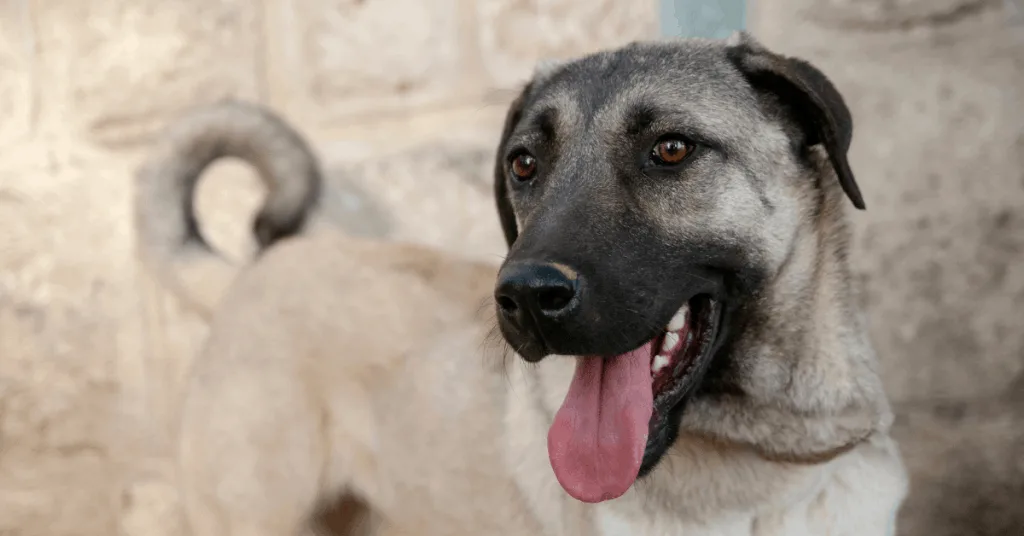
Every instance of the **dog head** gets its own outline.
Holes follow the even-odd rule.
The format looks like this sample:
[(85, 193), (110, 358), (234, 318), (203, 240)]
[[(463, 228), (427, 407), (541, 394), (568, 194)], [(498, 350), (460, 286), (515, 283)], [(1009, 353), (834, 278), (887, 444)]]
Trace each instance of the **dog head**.
[[(729, 41), (692, 40), (640, 43), (541, 68), (509, 109), (496, 159), (495, 187), (499, 216), (510, 250), (500, 270), (495, 290), (499, 327), (506, 341), (525, 360), (535, 362), (552, 355), (577, 357), (577, 375), (549, 437), (549, 452), (562, 485), (581, 500), (603, 500), (625, 490), (564, 475), (586, 473), (587, 469), (556, 457), (620, 458), (634, 478), (652, 470), (682, 431), (750, 445), (767, 456), (798, 460), (827, 456), (869, 433), (877, 424), (879, 411), (861, 411), (880, 397), (871, 354), (850, 304), (842, 208), (846, 202), (865, 208), (846, 156), (852, 137), (852, 118), (840, 94), (821, 71), (803, 61), (774, 54), (742, 32)], [(617, 440), (600, 437), (582, 440), (589, 419), (596, 429), (614, 429)], [(765, 430), (792, 418), (786, 430)], [(807, 426), (829, 427), (828, 433), (811, 433)], [(642, 381), (649, 381), (650, 395), (640, 394)], [(635, 380), (645, 366), (647, 378)]]

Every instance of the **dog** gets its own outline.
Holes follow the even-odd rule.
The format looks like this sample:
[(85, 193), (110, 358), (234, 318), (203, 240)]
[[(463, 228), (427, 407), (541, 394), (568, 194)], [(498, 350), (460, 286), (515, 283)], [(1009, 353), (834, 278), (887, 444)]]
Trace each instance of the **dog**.
[[(691, 39), (641, 42), (539, 67), (508, 111), (496, 153), (494, 179), (497, 213), (510, 250), (500, 265), (468, 260), (417, 245), (366, 240), (315, 227), (321, 181), (316, 157), (301, 136), (272, 112), (250, 104), (228, 101), (189, 114), (174, 125), (138, 174), (137, 223), (141, 261), (208, 321), (211, 333), (189, 376), (180, 425), (179, 486), (191, 529), (199, 536), (313, 534), (327, 527), (342, 534), (752, 535), (891, 535), (909, 483), (899, 452), (889, 433), (892, 417), (847, 262), (847, 203), (865, 208), (846, 155), (852, 138), (852, 118), (839, 92), (822, 72), (807, 62), (774, 53), (742, 31), (725, 40)], [(191, 193), (205, 166), (225, 155), (250, 160), (269, 190), (252, 230), (263, 249), (252, 263), (240, 268), (223, 261), (203, 239), (192, 211)]]

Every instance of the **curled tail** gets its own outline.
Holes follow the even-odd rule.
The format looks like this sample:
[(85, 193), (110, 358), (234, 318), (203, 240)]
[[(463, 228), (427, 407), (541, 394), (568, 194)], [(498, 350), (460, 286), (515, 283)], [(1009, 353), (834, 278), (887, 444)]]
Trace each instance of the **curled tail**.
[(254, 221), (253, 231), (261, 249), (301, 231), (320, 194), (322, 180), (317, 158), (301, 135), (280, 117), (260, 105), (231, 100), (225, 100), (189, 111), (170, 125), (136, 174), (135, 219), (137, 248), (142, 264), (194, 311), (208, 318), (240, 268), (210, 246), (202, 235), (195, 217), (193, 197), (198, 180), (207, 167), (221, 157), (238, 157), (254, 167), (267, 191), (265, 200)]

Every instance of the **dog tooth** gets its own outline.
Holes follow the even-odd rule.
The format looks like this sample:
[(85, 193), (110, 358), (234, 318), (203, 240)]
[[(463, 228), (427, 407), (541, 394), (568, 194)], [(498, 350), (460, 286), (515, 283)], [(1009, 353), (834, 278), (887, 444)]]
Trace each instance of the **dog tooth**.
[(652, 372), (656, 374), (666, 366), (669, 364), (670, 360), (669, 356), (658, 354), (660, 355), (656, 355), (652, 364)]
[(680, 339), (679, 334), (675, 332), (669, 332), (665, 334), (665, 335), (662, 347), (662, 352), (671, 352), (675, 348), (678, 343)]
[(679, 331), (685, 326), (688, 319), (689, 308), (688, 304), (685, 305), (677, 311), (670, 321), (668, 325), (667, 331), (672, 332)]

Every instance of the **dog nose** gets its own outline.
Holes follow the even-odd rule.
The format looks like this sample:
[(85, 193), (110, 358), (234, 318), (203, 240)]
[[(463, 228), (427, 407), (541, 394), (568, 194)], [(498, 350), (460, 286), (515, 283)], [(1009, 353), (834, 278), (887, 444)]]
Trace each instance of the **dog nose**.
[(517, 322), (521, 326), (525, 315), (531, 315), (536, 322), (558, 319), (565, 316), (576, 308), (579, 285), (579, 276), (576, 271), (562, 264), (556, 263), (521, 262), (504, 266), (499, 275), (496, 287), (495, 297), (502, 314)]

